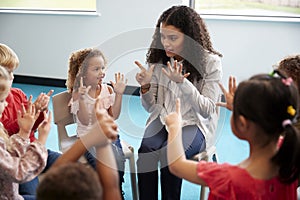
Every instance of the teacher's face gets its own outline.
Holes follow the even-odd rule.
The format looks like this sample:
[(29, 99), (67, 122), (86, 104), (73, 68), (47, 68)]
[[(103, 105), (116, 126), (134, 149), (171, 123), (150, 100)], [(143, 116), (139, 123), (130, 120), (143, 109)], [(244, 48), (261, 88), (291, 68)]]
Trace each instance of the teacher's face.
[(179, 61), (183, 59), (180, 55), (181, 55), (183, 49), (184, 41), (184, 35), (179, 29), (172, 25), (166, 25), (163, 23), (162, 23), (160, 28), (161, 42), (168, 57), (173, 57), (177, 60)]

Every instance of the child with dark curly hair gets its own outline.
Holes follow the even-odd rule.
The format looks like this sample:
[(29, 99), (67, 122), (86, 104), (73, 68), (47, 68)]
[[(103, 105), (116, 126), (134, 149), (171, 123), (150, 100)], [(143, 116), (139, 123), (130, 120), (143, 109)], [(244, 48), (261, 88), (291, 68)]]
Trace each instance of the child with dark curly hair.
[(91, 168), (79, 162), (80, 163), (67, 163), (57, 167), (54, 167), (48, 172), (44, 175), (40, 184), (37, 191), (37, 200), (54, 200), (58, 199), (63, 200), (70, 200), (68, 199), (77, 200), (102, 200), (102, 187), (96, 172)]
[(186, 6), (173, 6), (162, 13), (157, 23), (152, 42), (147, 54), (147, 62), (149, 65), (149, 69), (144, 68), (139, 62), (135, 61), (141, 71), (136, 76), (136, 80), (142, 86), (140, 91), (142, 104), (146, 111), (150, 113), (145, 132), (139, 150), (137, 165), (138, 171), (138, 182), (140, 198), (142, 200), (148, 199), (153, 200), (158, 199), (158, 167), (160, 167), (161, 185), (161, 189), (162, 199), (169, 199), (176, 200), (180, 199), (181, 188), (182, 180), (169, 171), (166, 154), (168, 133), (165, 127), (165, 116), (175, 110), (175, 99), (180, 98), (182, 103), (183, 125), (182, 123), (183, 141), (186, 157), (190, 158), (212, 144), (214, 140), (214, 136), (218, 119), (218, 114), (215, 102), (219, 101), (221, 94), (218, 84), (221, 80), (222, 74), (221, 59), (222, 55), (213, 49), (209, 34), (204, 22), (197, 12), (191, 8)]

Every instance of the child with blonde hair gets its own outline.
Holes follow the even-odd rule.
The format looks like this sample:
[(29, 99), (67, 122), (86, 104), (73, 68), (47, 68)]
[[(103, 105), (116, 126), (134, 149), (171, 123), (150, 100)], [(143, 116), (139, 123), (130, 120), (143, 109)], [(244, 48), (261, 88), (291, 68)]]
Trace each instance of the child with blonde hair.
[[(278, 71), (274, 71), (271, 75), (267, 74), (255, 75), (248, 80), (241, 82), (235, 89), (235, 79), (230, 78), (229, 87), (229, 93), (223, 87), (221, 87), (225, 95), (228, 108), (232, 108), (231, 125), (232, 132), (240, 139), (245, 140), (249, 143), (250, 150), (250, 154), (247, 159), (236, 165), (231, 165), (227, 163), (220, 164), (212, 162), (203, 161), (197, 162), (185, 159), (182, 143), (180, 103), (178, 99), (176, 106), (176, 111), (166, 117), (166, 122), (169, 134), (168, 139), (168, 160), (171, 172), (178, 176), (197, 184), (208, 186), (210, 190), (209, 199), (297, 199), (297, 195), (296, 191), (300, 169), (300, 133), (294, 125), (296, 119), (299, 114), (299, 96), (297, 88), (290, 77), (286, 77)], [(280, 77), (275, 77), (277, 73)]]
[[(19, 110), (21, 110), (23, 105), (27, 108), (29, 102), (26, 95), (21, 89), (12, 87), (12, 85), (14, 78), (14, 71), (18, 68), (19, 64), (19, 59), (16, 53), (9, 46), (0, 43), (0, 64), (8, 71), (9, 77), (9, 92), (6, 98), (7, 105), (0, 118), (0, 120), (7, 131), (8, 135), (11, 136), (19, 132), (20, 128), (17, 119), (17, 114)], [(48, 106), (53, 90), (50, 90), (47, 94), (43, 93), (40, 94), (33, 103), (36, 111), (48, 111)], [(36, 192), (36, 188), (38, 185), (38, 177), (36, 177), (29, 182), (20, 184), (19, 190), (19, 194), (24, 195), (34, 195)], [(31, 142), (36, 141), (35, 134), (38, 126), (42, 123), (44, 119), (44, 115), (41, 113), (35, 122), (28, 137), (29, 137)], [(48, 154), (46, 167), (43, 172), (47, 171), (50, 167), (60, 155), (60, 153), (47, 149)]]
[[(44, 145), (47, 139), (51, 125), (51, 114), (47, 115), (45, 111), (43, 112), (44, 120), (38, 127), (38, 139), (32, 142), (29, 139), (29, 135), (34, 124), (40, 113), (40, 111), (36, 112), (35, 107), (31, 101), (31, 96), (27, 108), (23, 105), (17, 116), (18, 124), (20, 128), (17, 134), (15, 134), (10, 137), (0, 121), (0, 186), (0, 199), (23, 199), (18, 193), (19, 182), (20, 183), (31, 180), (39, 174), (43, 170), (46, 165), (47, 157), (47, 151)], [(6, 99), (10, 89), (9, 73), (0, 65), (0, 117), (7, 105)], [(25, 199), (35, 199), (34, 195), (24, 195)]]

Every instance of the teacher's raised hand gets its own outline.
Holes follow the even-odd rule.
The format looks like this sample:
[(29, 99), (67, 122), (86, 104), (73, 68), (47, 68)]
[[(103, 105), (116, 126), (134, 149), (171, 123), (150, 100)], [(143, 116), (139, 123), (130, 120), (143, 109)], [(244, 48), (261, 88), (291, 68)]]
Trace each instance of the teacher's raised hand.
[(148, 70), (145, 68), (143, 66), (140, 62), (136, 61), (135, 60), (135, 64), (139, 67), (141, 71), (140, 72), (136, 74), (136, 79), (138, 83), (142, 86), (147, 84), (151, 84), (150, 83), (152, 76), (154, 68), (154, 64), (153, 66), (152, 64)]

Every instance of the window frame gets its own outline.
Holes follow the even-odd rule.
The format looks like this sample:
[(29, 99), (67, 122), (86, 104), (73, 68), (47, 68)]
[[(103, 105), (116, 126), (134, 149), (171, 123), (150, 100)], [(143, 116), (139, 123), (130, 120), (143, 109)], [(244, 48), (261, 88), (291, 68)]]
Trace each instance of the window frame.
[[(201, 13), (201, 11), (197, 10), (196, 10), (201, 16), (202, 17), (206, 19), (218, 19), (237, 20), (256, 21), (267, 21), (286, 22), (300, 22), (300, 13), (299, 16), (288, 15), (286, 16), (282, 16), (262, 15), (253, 14), (249, 15), (239, 14), (235, 14), (215, 13)], [(195, 9), (196, 0), (189, 0), (189, 6)]]
[(28, 8), (24, 7), (15, 7), (17, 8), (9, 7), (0, 7), (0, 13), (25, 14), (44, 14), (63, 15), (81, 15), (94, 16), (98, 16), (102, 15), (98, 12), (97, 4), (97, 0), (95, 0), (95, 10), (89, 10), (71, 9), (57, 9), (53, 8), (45, 7), (45, 9), (41, 8), (36, 8), (28, 6)]

